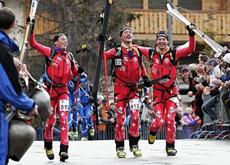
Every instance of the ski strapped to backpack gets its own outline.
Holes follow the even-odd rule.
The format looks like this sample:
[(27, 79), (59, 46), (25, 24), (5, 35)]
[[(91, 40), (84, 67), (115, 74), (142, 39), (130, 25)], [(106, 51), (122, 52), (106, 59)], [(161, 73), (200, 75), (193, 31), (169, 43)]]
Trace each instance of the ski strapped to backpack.
[[(112, 77), (115, 78), (116, 76), (116, 74), (115, 73), (117, 68), (121, 66), (122, 66), (122, 51), (121, 49), (123, 48), (119, 47), (115, 47), (116, 53), (115, 58), (112, 59), (111, 67)], [(142, 65), (142, 52), (138, 49), (140, 48), (134, 47), (133, 46), (133, 50), (137, 53), (139, 66), (141, 67)]]

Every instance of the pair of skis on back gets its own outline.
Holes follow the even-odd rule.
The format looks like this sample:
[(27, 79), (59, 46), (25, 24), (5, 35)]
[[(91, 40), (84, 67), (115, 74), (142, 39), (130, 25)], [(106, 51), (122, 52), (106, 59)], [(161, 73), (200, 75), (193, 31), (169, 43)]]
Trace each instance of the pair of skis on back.
[(224, 47), (219, 44), (209, 37), (204, 33), (196, 27), (196, 25), (192, 23), (181, 14), (172, 3), (167, 3), (167, 7), (168, 11), (167, 12), (176, 19), (183, 23), (187, 26), (188, 26), (200, 37), (219, 55), (227, 53), (228, 49)]

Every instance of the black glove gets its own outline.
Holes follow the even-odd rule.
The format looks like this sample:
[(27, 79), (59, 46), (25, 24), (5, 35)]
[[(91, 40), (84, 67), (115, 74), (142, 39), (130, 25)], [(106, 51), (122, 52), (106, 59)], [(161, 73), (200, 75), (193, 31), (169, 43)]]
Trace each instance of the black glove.
[(81, 74), (85, 71), (84, 70), (83, 68), (79, 66), (78, 69), (78, 73)]
[(102, 42), (102, 40), (103, 42), (105, 38), (103, 34), (101, 33), (100, 33), (97, 39), (97, 40)]
[(108, 35), (106, 33), (105, 35), (102, 33), (100, 33), (97, 39), (98, 41), (103, 42), (101, 41), (106, 41), (108, 39)]
[(151, 87), (152, 85), (150, 82), (149, 78), (146, 76), (141, 77), (143, 78), (144, 83), (145, 87)]
[(31, 23), (31, 33), (33, 33), (35, 24), (35, 19), (30, 20), (30, 17), (28, 15), (27, 19), (27, 23)]
[(187, 25), (186, 28), (189, 34), (189, 36), (193, 37), (195, 34), (196, 33), (192, 30), (193, 29), (191, 28), (196, 26), (192, 24), (191, 25)]

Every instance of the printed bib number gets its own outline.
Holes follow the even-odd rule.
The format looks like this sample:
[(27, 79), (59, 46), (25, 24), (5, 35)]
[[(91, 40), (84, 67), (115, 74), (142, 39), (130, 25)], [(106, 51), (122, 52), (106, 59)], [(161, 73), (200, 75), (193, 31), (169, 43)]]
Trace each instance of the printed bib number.
[(140, 110), (141, 106), (140, 100), (138, 99), (133, 99), (129, 101), (129, 106), (131, 111), (136, 110)]
[(60, 100), (60, 104), (58, 105), (60, 105), (59, 110), (62, 111), (69, 111), (69, 101), (67, 100)]
[(122, 59), (120, 58), (115, 58), (114, 62), (115, 60), (115, 66), (122, 66)]

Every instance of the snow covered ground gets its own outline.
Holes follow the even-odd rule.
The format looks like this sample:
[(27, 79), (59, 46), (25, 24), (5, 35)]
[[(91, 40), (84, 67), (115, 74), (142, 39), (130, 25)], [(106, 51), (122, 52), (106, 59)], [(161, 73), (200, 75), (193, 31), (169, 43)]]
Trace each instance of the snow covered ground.
[(105, 140), (103, 141), (70, 141), (69, 155), (69, 159), (64, 162), (60, 162), (58, 154), (59, 150), (59, 142), (54, 142), (55, 159), (51, 161), (47, 159), (43, 147), (43, 142), (35, 141), (30, 149), (26, 153), (19, 162), (15, 162), (10, 160), (9, 165), (57, 165), (61, 164), (66, 165), (149, 165), (206, 165), (230, 165), (230, 141), (218, 141), (190, 140), (177, 140), (176, 142), (177, 156), (171, 157), (166, 156), (165, 149), (165, 140), (157, 140), (154, 145), (149, 145), (146, 140), (141, 140), (139, 144), (143, 154), (142, 158), (135, 158), (129, 150), (128, 141), (125, 142), (125, 149), (127, 154), (125, 159), (118, 159), (116, 155), (115, 149), (115, 145), (114, 141), (110, 140)]

